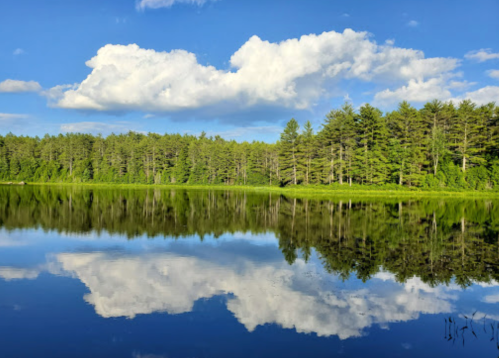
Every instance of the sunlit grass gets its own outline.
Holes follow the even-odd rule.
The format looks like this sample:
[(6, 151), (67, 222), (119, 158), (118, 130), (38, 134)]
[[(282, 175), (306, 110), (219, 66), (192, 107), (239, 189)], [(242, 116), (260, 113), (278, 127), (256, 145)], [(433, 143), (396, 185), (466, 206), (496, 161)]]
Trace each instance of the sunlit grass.
[(499, 191), (479, 191), (456, 189), (443, 188), (439, 190), (411, 187), (401, 187), (397, 185), (374, 186), (352, 185), (353, 186), (335, 184), (331, 185), (287, 186), (289, 187), (263, 186), (233, 185), (216, 185), (182, 184), (156, 185), (148, 184), (128, 184), (106, 183), (29, 183), (29, 185), (46, 186), (74, 186), (100, 188), (152, 189), (178, 189), (201, 190), (242, 190), (256, 192), (281, 193), (288, 196), (301, 197), (361, 196), (368, 197), (419, 197), (423, 196), (442, 197), (499, 197)]

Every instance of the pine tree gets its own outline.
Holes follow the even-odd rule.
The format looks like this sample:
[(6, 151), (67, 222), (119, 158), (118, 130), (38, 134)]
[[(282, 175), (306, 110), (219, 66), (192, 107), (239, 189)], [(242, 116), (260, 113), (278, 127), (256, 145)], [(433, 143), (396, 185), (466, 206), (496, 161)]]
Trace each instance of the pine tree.
[(356, 145), (356, 139), (355, 122), (356, 114), (351, 104), (345, 103), (341, 109), (332, 111), (326, 116), (326, 120), (322, 131), (321, 136), (326, 141), (325, 146), (328, 147), (329, 159), (331, 163), (330, 172), (332, 176), (336, 173), (340, 185), (344, 183), (344, 177), (351, 185), (354, 171), (354, 161)]
[(301, 175), (304, 184), (307, 185), (312, 181), (312, 172), (314, 164), (315, 154), (315, 138), (312, 126), (310, 122), (311, 121), (307, 121), (302, 132), (301, 136), (301, 140), (299, 144), (298, 165), (298, 170)]
[(357, 133), (360, 145), (356, 151), (356, 158), (358, 173), (361, 183), (368, 184), (380, 184), (385, 182), (388, 176), (387, 145), (387, 131), (386, 122), (380, 110), (367, 104), (361, 107), (359, 116), (357, 122)]
[(300, 136), (299, 135), (299, 126), (296, 120), (293, 117), (287, 124), (281, 136), (280, 142), (279, 161), (279, 169), (281, 177), (281, 180), (284, 184), (291, 183), (295, 185), (298, 184), (298, 152)]
[(430, 142), (430, 150), (433, 168), (433, 173), (436, 177), (437, 173), (439, 164), (441, 160), (448, 152), (446, 139), (442, 129), (438, 127), (434, 127), (432, 130)]
[(461, 162), (461, 169), (464, 173), (470, 164), (482, 164), (486, 161), (481, 155), (485, 149), (481, 144), (485, 137), (483, 133), (483, 128), (478, 119), (479, 119), (475, 104), (468, 100), (466, 100), (461, 102), (457, 111), (456, 120), (452, 128), (452, 132), (453, 144), (455, 152), (459, 157)]
[(189, 177), (189, 170), (190, 166), (188, 154), (188, 144), (184, 143), (180, 151), (178, 159), (174, 169), (174, 183), (179, 183), (179, 184), (187, 182)]
[(400, 148), (400, 154), (397, 162), (392, 164), (392, 169), (397, 169), (398, 182), (400, 186), (404, 183), (420, 185), (421, 183), (422, 175), (421, 171), (424, 163), (425, 154), (423, 153), (422, 144), (424, 140), (424, 127), (419, 112), (407, 102), (404, 101), (399, 104), (398, 110), (393, 112), (387, 117), (389, 122), (388, 125), (395, 140), (398, 141), (398, 148)]

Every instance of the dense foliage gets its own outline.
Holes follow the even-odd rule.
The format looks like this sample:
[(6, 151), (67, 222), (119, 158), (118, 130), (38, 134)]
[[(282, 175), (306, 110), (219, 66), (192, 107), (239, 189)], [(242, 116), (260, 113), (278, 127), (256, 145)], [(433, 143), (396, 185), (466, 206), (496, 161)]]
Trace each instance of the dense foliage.
[(403, 101), (396, 111), (384, 114), (367, 103), (357, 111), (349, 104), (328, 113), (319, 132), (315, 134), (309, 121), (301, 131), (296, 120), (290, 119), (277, 144), (228, 141), (218, 136), (213, 137), (172, 134), (161, 135), (153, 133), (145, 135), (133, 132), (105, 137), (74, 133), (38, 138), (11, 135), (0, 136), (0, 181), (130, 183), (153, 184), (187, 183), (196, 184), (259, 185), (333, 184), (394, 185), (413, 187), (467, 189), (479, 190), (499, 188), (499, 108), (492, 103), (480, 107), (469, 101), (463, 101), (458, 106), (433, 100), (418, 110)]
[(290, 198), (278, 194), (223, 190), (117, 189), (90, 189), (78, 186), (36, 186), (18, 187), (0, 186), (0, 227), (8, 230), (34, 227), (73, 234), (91, 233), (95, 236), (102, 232), (125, 235), (130, 239), (141, 236), (175, 238), (195, 236), (202, 238), (208, 235), (218, 237), (224, 233), (249, 232), (253, 234), (273, 233), (286, 260), (291, 264), (299, 257), (308, 258), (315, 249), (327, 271), (346, 277), (354, 275), (363, 280), (368, 280), (383, 269), (393, 273), (402, 282), (416, 275), (429, 284), (449, 283), (453, 280), (464, 287), (474, 282), (499, 281), (499, 200), (445, 199), (352, 199), (336, 197), (332, 200), (323, 200)]

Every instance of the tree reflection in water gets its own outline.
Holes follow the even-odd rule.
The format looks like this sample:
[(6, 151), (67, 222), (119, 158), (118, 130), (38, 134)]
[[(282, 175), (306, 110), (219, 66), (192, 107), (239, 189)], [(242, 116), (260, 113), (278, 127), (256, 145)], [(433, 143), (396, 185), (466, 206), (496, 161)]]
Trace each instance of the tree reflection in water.
[(240, 232), (253, 234), (274, 233), (287, 263), (292, 264), (299, 256), (307, 260), (315, 248), (325, 269), (346, 279), (354, 275), (365, 282), (381, 271), (393, 273), (398, 282), (404, 282), (415, 276), (431, 286), (454, 282), (464, 288), (475, 282), (489, 282), (499, 279), (499, 201), (491, 199), (377, 198), (290, 198), (279, 194), (220, 190), (121, 189), (77, 187), (14, 187), (0, 186), (0, 225), (7, 230), (34, 227), (66, 233), (108, 232), (125, 235), (130, 239), (144, 235), (151, 237), (163, 236), (176, 239), (197, 235), (202, 241), (207, 235), (217, 237), (223, 234)]

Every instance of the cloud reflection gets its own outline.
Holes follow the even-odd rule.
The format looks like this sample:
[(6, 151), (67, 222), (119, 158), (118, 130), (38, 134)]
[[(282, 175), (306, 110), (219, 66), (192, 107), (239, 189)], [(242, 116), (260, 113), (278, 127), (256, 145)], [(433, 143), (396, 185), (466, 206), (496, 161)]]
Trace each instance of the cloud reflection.
[(421, 314), (452, 313), (452, 301), (458, 298), (451, 292), (459, 288), (451, 286), (431, 288), (418, 278), (409, 279), (405, 284), (396, 284), (388, 274), (360, 288), (353, 284), (340, 282), (314, 264), (298, 260), (292, 267), (283, 262), (257, 263), (247, 259), (238, 258), (238, 265), (222, 265), (209, 260), (169, 253), (142, 254), (134, 256), (95, 252), (91, 253), (65, 253), (56, 255), (55, 259), (62, 270), (81, 280), (91, 291), (83, 298), (95, 307), (95, 311), (103, 317), (125, 317), (132, 318), (139, 314), (158, 312), (178, 314), (192, 311), (194, 302), (223, 294), (231, 294), (227, 300), (227, 307), (249, 332), (261, 325), (272, 323), (304, 333), (315, 333), (319, 336), (337, 336), (341, 339), (361, 336), (364, 329), (376, 324), (385, 327), (388, 323), (415, 320)]
[(0, 268), (0, 277), (7, 281), (23, 279), (36, 279), (40, 273), (40, 269), (32, 269), (20, 268), (8, 267), (4, 266)]

